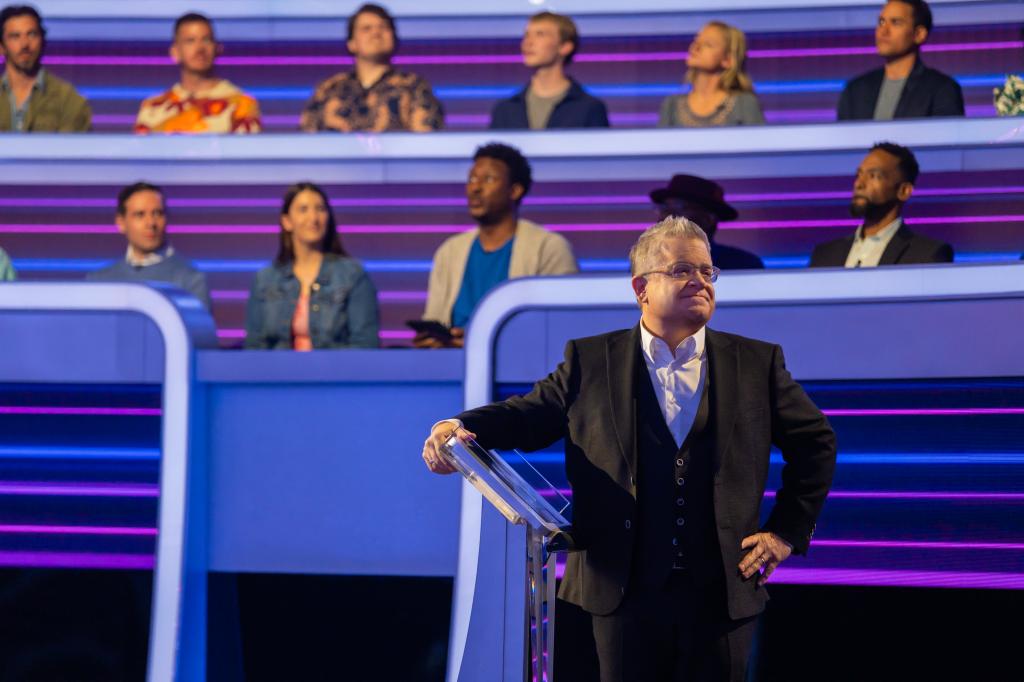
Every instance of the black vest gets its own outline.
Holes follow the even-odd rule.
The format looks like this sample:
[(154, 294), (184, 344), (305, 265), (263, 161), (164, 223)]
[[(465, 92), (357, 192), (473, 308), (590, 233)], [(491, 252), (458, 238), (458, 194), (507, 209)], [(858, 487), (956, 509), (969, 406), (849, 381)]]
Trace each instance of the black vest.
[(713, 501), (713, 446), (709, 421), (709, 399), (710, 367), (706, 367), (704, 384), (697, 414), (693, 424), (681, 447), (677, 447), (660, 408), (642, 352), (638, 349), (637, 370), (634, 378), (637, 449), (637, 497), (638, 513), (632, 579), (648, 587), (661, 587), (674, 567), (685, 567), (695, 579), (702, 583), (722, 578), (721, 557), (717, 540)]

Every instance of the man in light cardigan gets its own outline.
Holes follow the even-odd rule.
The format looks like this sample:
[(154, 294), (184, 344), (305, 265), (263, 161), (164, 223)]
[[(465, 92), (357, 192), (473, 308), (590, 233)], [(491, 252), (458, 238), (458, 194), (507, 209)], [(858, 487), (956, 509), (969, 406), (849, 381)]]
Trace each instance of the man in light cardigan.
[(414, 338), (414, 346), (422, 348), (463, 347), (464, 328), (477, 304), (488, 291), (507, 279), (530, 276), (574, 274), (579, 271), (570, 244), (564, 237), (518, 216), (519, 206), (532, 185), (531, 169), (528, 162), (517, 149), (503, 144), (492, 143), (478, 148), (465, 186), (469, 212), (478, 225), (476, 229), (450, 237), (435, 252), (429, 283), (428, 296), (423, 319), (435, 321), (451, 329), (451, 336), (422, 331)]

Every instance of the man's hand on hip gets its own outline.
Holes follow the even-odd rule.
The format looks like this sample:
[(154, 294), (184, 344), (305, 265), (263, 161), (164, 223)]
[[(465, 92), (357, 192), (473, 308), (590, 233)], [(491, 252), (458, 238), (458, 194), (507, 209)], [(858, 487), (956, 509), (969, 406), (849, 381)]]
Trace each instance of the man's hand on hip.
[(742, 549), (748, 550), (746, 555), (740, 563), (738, 569), (746, 580), (761, 571), (758, 581), (758, 585), (764, 585), (780, 563), (789, 557), (792, 552), (792, 546), (776, 534), (769, 532), (759, 532), (744, 538), (741, 544)]

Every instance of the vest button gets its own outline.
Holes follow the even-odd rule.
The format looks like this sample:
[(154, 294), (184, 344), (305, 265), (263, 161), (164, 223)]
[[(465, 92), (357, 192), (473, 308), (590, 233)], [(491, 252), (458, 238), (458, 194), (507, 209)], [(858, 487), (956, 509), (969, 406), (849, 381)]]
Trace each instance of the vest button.
[(628, 518), (624, 524), (624, 526), (628, 531), (631, 527), (631, 522)]
[(680, 477), (676, 481), (678, 486), (683, 486), (685, 481), (684, 482), (684, 478)]
[(685, 503), (684, 498), (677, 498), (676, 502), (677, 506), (684, 506)]
[(677, 526), (683, 526), (685, 522), (685, 519), (683, 518), (677, 518), (676, 522), (677, 524)]
[(678, 458), (676, 461), (676, 465), (681, 467), (682, 466), (684, 465), (684, 462), (682, 458)]
[(319, 305), (317, 304), (315, 304), (311, 307), (312, 311), (317, 312), (319, 309)]
[(315, 282), (311, 284), (311, 289), (314, 291), (318, 291), (320, 288), (320, 284), (316, 282)]

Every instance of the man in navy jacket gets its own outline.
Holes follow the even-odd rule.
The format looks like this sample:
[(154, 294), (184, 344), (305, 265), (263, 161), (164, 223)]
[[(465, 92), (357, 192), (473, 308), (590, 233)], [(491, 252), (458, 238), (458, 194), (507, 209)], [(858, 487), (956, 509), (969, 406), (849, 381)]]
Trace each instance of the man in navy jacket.
[(490, 129), (530, 129), (608, 127), (609, 123), (605, 103), (589, 94), (574, 80), (565, 74), (565, 66), (570, 63), (579, 46), (579, 37), (575, 24), (569, 17), (549, 12), (542, 12), (531, 17), (523, 37), (521, 47), (524, 64), (533, 70), (531, 80), (524, 89), (512, 97), (498, 102), (492, 110)]
[(964, 102), (960, 85), (952, 78), (925, 65), (920, 58), (920, 48), (929, 36), (932, 26), (931, 12), (925, 0), (891, 0), (881, 10), (875, 32), (878, 54), (885, 59), (884, 67), (866, 73), (848, 82), (841, 95), (837, 115), (839, 120), (875, 119), (880, 120), (942, 116), (964, 116)]

